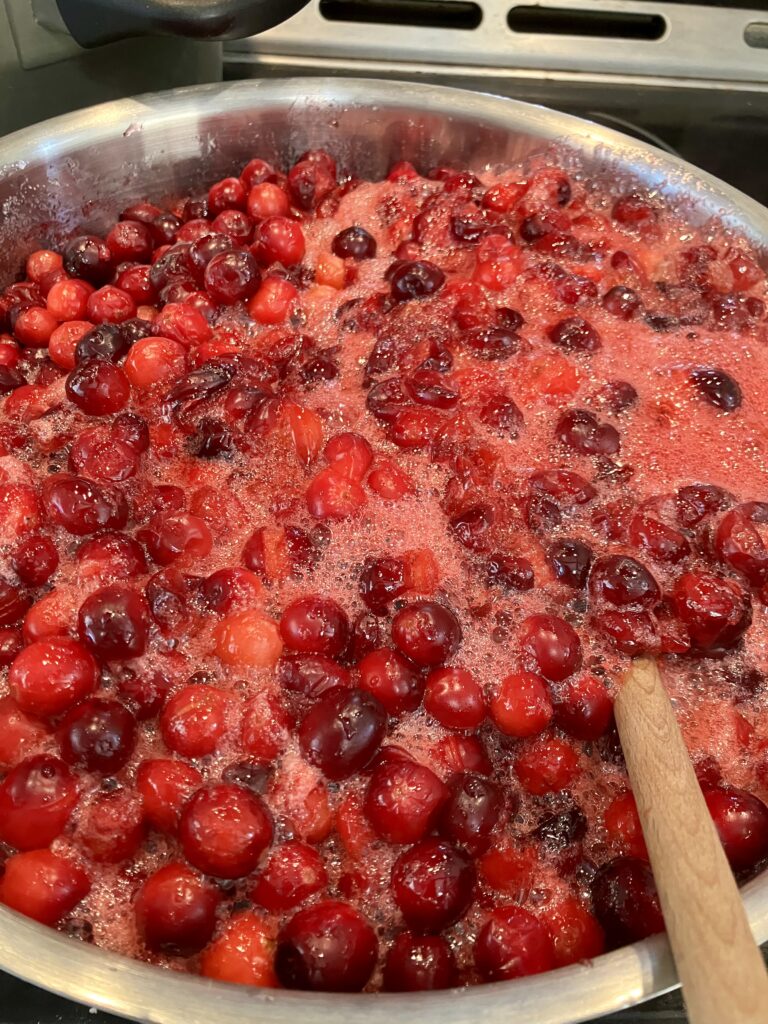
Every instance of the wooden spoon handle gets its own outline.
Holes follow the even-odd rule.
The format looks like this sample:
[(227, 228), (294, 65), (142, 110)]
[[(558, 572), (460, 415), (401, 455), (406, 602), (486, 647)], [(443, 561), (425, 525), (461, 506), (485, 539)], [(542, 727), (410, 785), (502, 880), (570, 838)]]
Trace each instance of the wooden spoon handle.
[(768, 1020), (768, 975), (759, 950), (752, 938), (740, 895), (707, 808), (656, 664), (651, 660), (637, 660), (626, 677), (615, 703), (616, 720), (671, 944), (691, 1024), (766, 1024)]

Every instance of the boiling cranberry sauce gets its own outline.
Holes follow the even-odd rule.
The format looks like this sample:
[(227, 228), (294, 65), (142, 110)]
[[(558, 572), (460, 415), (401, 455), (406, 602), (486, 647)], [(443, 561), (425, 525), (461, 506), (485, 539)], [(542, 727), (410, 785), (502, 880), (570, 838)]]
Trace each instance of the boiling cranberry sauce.
[(435, 989), (550, 971), (661, 930), (662, 917), (612, 715), (612, 696), (631, 655), (658, 655), (712, 815), (734, 870), (745, 878), (768, 858), (768, 718), (767, 714), (768, 468), (764, 406), (768, 377), (765, 277), (751, 248), (718, 226), (691, 229), (655, 193), (614, 191), (548, 162), (482, 176), (437, 167), (426, 178), (405, 162), (376, 184), (343, 175), (327, 152), (306, 152), (286, 175), (260, 159), (169, 209), (138, 201), (105, 234), (75, 237), (60, 252), (36, 250), (0, 300), (0, 901), (79, 938), (158, 964), (240, 984), (332, 991)]

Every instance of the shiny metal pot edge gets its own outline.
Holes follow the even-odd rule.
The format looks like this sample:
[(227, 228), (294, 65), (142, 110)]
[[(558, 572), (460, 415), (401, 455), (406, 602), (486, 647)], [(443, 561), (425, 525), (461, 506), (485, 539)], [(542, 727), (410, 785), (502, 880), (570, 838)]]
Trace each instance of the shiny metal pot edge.
[[(196, 184), (196, 174), (226, 173), (255, 153), (286, 162), (309, 146), (330, 145), (356, 173), (382, 174), (392, 159), (414, 157), (422, 163), (452, 162), (477, 169), (527, 156), (556, 142), (576, 156), (591, 175), (626, 176), (664, 192), (698, 223), (715, 216), (756, 244), (768, 259), (768, 211), (738, 191), (676, 158), (613, 131), (552, 110), (497, 97), (420, 84), (339, 79), (246, 82), (184, 89), (109, 103), (55, 119), (0, 140), (0, 281), (38, 243), (55, 240), (83, 223), (99, 227), (131, 200), (180, 193)], [(594, 962), (519, 980), (445, 992), (411, 994), (336, 995), (250, 989), (160, 969), (77, 942), (0, 907), (0, 969), (79, 1002), (151, 1024), (211, 1024), (241, 1024), (244, 1018), (265, 1024), (326, 1024), (331, 1015), (339, 1024), (352, 1024), (363, 1016), (371, 1024), (426, 1018), (451, 1024), (573, 1024), (633, 1005), (676, 986), (677, 979), (666, 939), (661, 935), (597, 958)], [(747, 885), (742, 893), (756, 940), (768, 941), (768, 874)]]

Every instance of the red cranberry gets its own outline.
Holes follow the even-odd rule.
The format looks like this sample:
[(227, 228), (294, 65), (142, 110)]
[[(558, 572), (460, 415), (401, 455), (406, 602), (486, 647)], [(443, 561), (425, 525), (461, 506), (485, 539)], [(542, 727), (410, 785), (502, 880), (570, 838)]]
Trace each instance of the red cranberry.
[(231, 698), (227, 692), (214, 687), (192, 682), (175, 694), (164, 707), (160, 722), (163, 739), (168, 747), (187, 758), (197, 758), (213, 753), (227, 733), (228, 721)]
[(389, 842), (401, 844), (413, 843), (424, 837), (436, 824), (442, 806), (448, 797), (448, 789), (429, 768), (411, 761), (382, 763), (373, 773), (366, 793), (365, 806), (366, 816), (378, 835)]
[(91, 883), (87, 874), (78, 864), (48, 850), (34, 850), (9, 857), (4, 866), (4, 872), (0, 880), (0, 902), (13, 909), (45, 925), (53, 926), (73, 910), (76, 906), (89, 892)]
[(171, 863), (152, 874), (143, 885), (136, 898), (135, 911), (139, 935), (149, 950), (176, 956), (190, 956), (200, 951), (211, 939), (216, 923), (216, 913), (220, 900), (217, 890), (189, 868), (181, 864)]
[(579, 771), (579, 758), (572, 746), (554, 737), (542, 736), (533, 741), (524, 753), (517, 757), (514, 763), (515, 771), (521, 784), (526, 791), (537, 796), (562, 790), (567, 787)]
[(484, 721), (486, 710), (482, 688), (470, 672), (460, 668), (439, 668), (432, 671), (427, 679), (424, 701), (425, 708), (442, 726), (454, 729), (475, 729)]
[(613, 719), (613, 704), (604, 684), (593, 675), (585, 675), (566, 682), (555, 703), (555, 721), (559, 728), (574, 738), (586, 741), (597, 739), (607, 732)]
[(521, 738), (540, 734), (549, 724), (553, 715), (552, 703), (546, 682), (542, 677), (532, 672), (519, 671), (502, 678), (490, 703), (490, 709), (493, 720), (499, 730), (506, 735)]
[(269, 265), (273, 263), (280, 263), (287, 267), (297, 266), (305, 255), (305, 241), (302, 229), (298, 222), (283, 216), (275, 216), (262, 221), (256, 229), (252, 251), (261, 265)]
[(629, 538), (631, 543), (646, 549), (652, 556), (661, 561), (675, 563), (680, 561), (690, 553), (690, 546), (684, 535), (649, 515), (639, 513), (632, 518), (629, 525)]
[(0, 840), (19, 850), (35, 849), (50, 844), (64, 829), (78, 801), (77, 781), (63, 761), (49, 755), (41, 754), (21, 761), (5, 777), (0, 785)]
[(337, 780), (345, 778), (361, 770), (369, 763), (381, 744), (386, 731), (386, 713), (380, 702), (372, 694), (356, 689), (347, 689), (329, 693), (317, 701), (304, 719), (299, 729), (299, 740), (304, 757), (319, 768), (330, 779)]
[(303, 210), (313, 210), (323, 201), (336, 186), (335, 169), (332, 169), (332, 164), (320, 163), (308, 159), (298, 161), (289, 171), (287, 182), (290, 195), (296, 205)]
[(120, 529), (126, 524), (128, 516), (127, 506), (123, 495), (117, 488), (72, 475), (61, 474), (45, 483), (43, 487), (43, 501), (51, 523), (62, 527), (74, 535), (84, 536), (102, 529)]
[(30, 606), (30, 599), (17, 587), (13, 586), (5, 581), (0, 580), (0, 626), (8, 626), (16, 624), (23, 618)]
[(246, 189), (240, 178), (228, 177), (215, 183), (209, 190), (207, 200), (208, 212), (212, 217), (227, 209), (243, 209), (246, 201)]
[(48, 581), (58, 567), (59, 561), (58, 551), (55, 544), (50, 538), (40, 535), (33, 535), (21, 542), (13, 556), (13, 567), (23, 582), (31, 586), (41, 586)]
[(297, 841), (287, 841), (273, 850), (266, 865), (260, 874), (250, 894), (251, 898), (270, 912), (280, 913), (300, 905), (327, 885), (327, 875), (321, 855), (312, 847)]
[(726, 508), (730, 502), (728, 494), (722, 489), (714, 485), (700, 484), (694, 484), (679, 489), (676, 494), (676, 508), (677, 516), (681, 526), (688, 528), (695, 527), (711, 514)]
[(221, 252), (210, 259), (205, 268), (204, 281), (206, 290), (216, 302), (229, 305), (248, 298), (256, 292), (261, 280), (261, 274), (254, 258), (247, 250)]
[(530, 479), (530, 485), (533, 490), (549, 497), (560, 507), (566, 509), (580, 505), (587, 504), (595, 498), (597, 492), (591, 484), (577, 473), (565, 470), (555, 470), (551, 471), (540, 471), (533, 474)]
[(384, 967), (382, 983), (385, 991), (394, 992), (407, 992), (441, 990), (459, 985), (459, 971), (453, 952), (445, 939), (439, 936), (418, 936), (404, 931), (394, 939), (388, 951)]
[(475, 966), (486, 981), (501, 981), (544, 972), (552, 969), (555, 965), (554, 949), (551, 938), (543, 924), (529, 912), (520, 907), (508, 906), (493, 911), (475, 940), (474, 953)]
[(612, 455), (619, 451), (620, 443), (619, 432), (609, 424), (602, 424), (588, 411), (575, 409), (564, 413), (558, 421), (555, 430), (557, 438), (564, 444), (581, 454), (590, 455)]
[(90, 235), (76, 237), (64, 248), (64, 268), (71, 277), (79, 278), (97, 286), (105, 284), (111, 279), (113, 272), (113, 257), (108, 245), (103, 239)]
[(440, 409), (449, 409), (455, 407), (459, 398), (458, 392), (446, 384), (444, 379), (438, 371), (422, 368), (406, 379), (405, 386), (412, 399), (418, 403)]
[(586, 586), (593, 557), (591, 548), (582, 541), (566, 539), (558, 542), (549, 549), (549, 559), (556, 578), (565, 585), (578, 589), (582, 589)]
[(91, 416), (109, 415), (120, 411), (126, 404), (130, 395), (130, 385), (124, 373), (119, 367), (105, 361), (93, 360), (80, 363), (67, 379), (66, 386), (67, 397), (84, 412)]
[(512, 556), (500, 553), (491, 556), (488, 561), (486, 571), (486, 581), (489, 586), (497, 586), (508, 592), (513, 591), (521, 592), (531, 590), (535, 581), (533, 566), (529, 560), (521, 556)]
[(466, 850), (475, 857), (487, 850), (491, 846), (493, 830), (500, 820), (504, 807), (503, 795), (496, 784), (476, 773), (461, 773), (453, 776), (448, 783), (449, 797), (441, 812), (439, 828), (441, 834)]
[(388, 714), (395, 716), (414, 711), (421, 702), (425, 681), (412, 664), (396, 651), (386, 648), (381, 648), (366, 654), (359, 665), (360, 685), (362, 689), (375, 696)]
[(592, 883), (592, 896), (595, 913), (606, 934), (609, 944), (614, 947), (637, 941), (664, 930), (664, 922), (652, 873), (647, 863), (630, 858), (617, 858), (604, 866), (599, 870)]
[(280, 622), (280, 632), (286, 646), (301, 653), (319, 654), (333, 659), (343, 653), (349, 641), (350, 629), (348, 617), (342, 608), (332, 599), (315, 596), (298, 599), (284, 609)]
[(393, 300), (400, 302), (425, 297), (433, 294), (441, 288), (445, 280), (445, 276), (442, 270), (434, 264), (427, 261), (404, 261), (395, 266), (389, 279)]
[(376, 239), (365, 229), (359, 226), (353, 226), (339, 232), (334, 238), (332, 244), (332, 252), (343, 259), (350, 258), (358, 260), (369, 259), (375, 257), (377, 249)]
[(155, 829), (170, 834), (175, 834), (182, 809), (191, 796), (202, 785), (202, 777), (196, 769), (184, 762), (164, 759), (142, 761), (138, 768), (136, 785), (142, 801), (146, 818)]
[(641, 563), (631, 557), (615, 555), (598, 558), (593, 565), (590, 577), (590, 592), (595, 599), (606, 601), (620, 607), (637, 604), (650, 605), (660, 598), (660, 589), (655, 579)]
[(409, 397), (400, 378), (391, 378), (373, 386), (367, 395), (366, 404), (369, 411), (378, 419), (385, 423), (393, 423), (396, 418), (409, 404)]
[(115, 584), (97, 590), (86, 599), (79, 611), (79, 630), (82, 638), (102, 660), (119, 660), (137, 657), (144, 653), (148, 641), (150, 609), (141, 593), (121, 584)]
[(761, 587), (768, 579), (768, 549), (757, 526), (764, 526), (768, 521), (768, 504), (761, 502), (747, 502), (726, 513), (717, 528), (714, 540), (714, 546), (719, 558), (732, 568), (743, 574), (754, 587)]
[(407, 925), (417, 931), (435, 932), (440, 931), (459, 920), (465, 913), (473, 898), (475, 875), (473, 864), (467, 855), (447, 841), (433, 838), (423, 840), (400, 855), (394, 865), (392, 872), (392, 890), (394, 899), (403, 914)]
[(351, 678), (348, 670), (334, 661), (319, 655), (305, 654), (283, 655), (276, 667), (276, 676), (283, 689), (315, 700), (334, 690), (350, 688)]
[(272, 836), (272, 823), (266, 808), (258, 797), (239, 786), (223, 783), (200, 789), (185, 805), (179, 824), (179, 839), (186, 859), (195, 867), (207, 874), (222, 878), (240, 878), (254, 870), (264, 849), (270, 844)]
[(125, 765), (133, 752), (136, 740), (136, 720), (129, 710), (117, 701), (90, 698), (72, 708), (63, 719), (59, 731), (62, 757), (70, 764), (103, 774), (113, 774)]
[(338, 901), (324, 901), (300, 911), (282, 927), (279, 934), (275, 956), (275, 969), (281, 983), (285, 988), (309, 991), (338, 992), (360, 992), (369, 979), (377, 960), (378, 944), (374, 930), (362, 914), (349, 905)]
[(146, 225), (136, 221), (125, 220), (117, 223), (108, 234), (106, 241), (114, 260), (118, 264), (126, 262), (146, 263), (150, 260), (154, 246), (152, 233)]
[(472, 506), (450, 518), (449, 525), (455, 537), (463, 546), (475, 551), (487, 549), (488, 541), (485, 535), (490, 529), (493, 524), (495, 516), (492, 508), (484, 504)]
[(32, 643), (21, 651), (11, 666), (8, 677), (10, 690), (22, 710), (34, 715), (45, 717), (60, 714), (90, 694), (97, 685), (98, 671), (95, 660), (82, 644), (67, 637), (54, 637)]
[(387, 614), (389, 604), (405, 591), (405, 566), (401, 559), (386, 557), (374, 559), (366, 559), (360, 578), (359, 591), (364, 603), (375, 614), (383, 615)]
[(704, 789), (704, 797), (729, 862), (734, 870), (747, 870), (755, 867), (768, 856), (768, 808), (759, 798), (743, 790), (728, 786)]
[(175, 561), (203, 558), (210, 553), (213, 540), (210, 529), (203, 519), (188, 512), (164, 513), (155, 519), (148, 529), (139, 534), (154, 561), (162, 565), (168, 565)]
[(720, 577), (708, 572), (700, 571), (685, 574), (677, 580), (673, 593), (673, 602), (677, 614), (688, 628), (691, 639), (697, 648), (715, 653), (730, 649), (739, 641), (751, 622), (752, 616), (751, 602), (748, 592), (734, 580)]
[(478, 328), (467, 332), (462, 336), (462, 344), (471, 354), (477, 358), (489, 361), (497, 361), (505, 359), (517, 353), (520, 348), (520, 338), (515, 332), (505, 327)]
[(170, 680), (160, 671), (151, 672), (138, 676), (128, 672), (118, 683), (118, 695), (123, 702), (131, 711), (138, 720), (146, 720), (156, 716), (165, 704), (171, 685)]
[(721, 369), (713, 367), (697, 367), (690, 371), (690, 379), (700, 394), (708, 403), (725, 412), (731, 412), (740, 407), (742, 403), (742, 394), (740, 386), (733, 377)]
[(563, 680), (576, 671), (581, 663), (581, 645), (579, 637), (573, 628), (561, 618), (549, 615), (533, 615), (525, 619), (521, 626), (520, 647), (523, 658), (532, 662), (533, 671), (538, 671), (548, 679), (556, 681)]
[(630, 408), (637, 402), (639, 397), (637, 391), (630, 383), (623, 381), (611, 381), (606, 384), (599, 394), (600, 398), (614, 414), (618, 415)]
[(551, 341), (558, 346), (570, 351), (594, 352), (601, 348), (601, 339), (597, 331), (585, 320), (579, 317), (570, 317), (559, 322), (549, 329), (548, 334)]
[(457, 650), (461, 642), (462, 636), (461, 626), (454, 612), (442, 605), (432, 601), (417, 601), (402, 609), (396, 614), (392, 624), (392, 639), (398, 649), (407, 657), (419, 665), (426, 666), (438, 666), (448, 660)]

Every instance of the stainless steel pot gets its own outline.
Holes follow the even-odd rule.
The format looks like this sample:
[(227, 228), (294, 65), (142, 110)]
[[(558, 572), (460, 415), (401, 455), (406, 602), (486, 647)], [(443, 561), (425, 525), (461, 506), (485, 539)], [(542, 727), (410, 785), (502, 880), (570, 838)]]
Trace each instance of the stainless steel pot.
[[(395, 159), (410, 159), (422, 167), (445, 163), (476, 169), (521, 159), (554, 144), (564, 144), (562, 158), (600, 177), (638, 179), (672, 197), (695, 223), (717, 215), (758, 245), (768, 266), (768, 209), (682, 161), (612, 131), (551, 110), (485, 95), (415, 84), (335, 79), (305, 79), (231, 84), (182, 90), (110, 103), (50, 121), (0, 140), (0, 281), (15, 273), (25, 255), (38, 244), (55, 242), (83, 224), (98, 230), (131, 201), (194, 192), (207, 180), (230, 172), (255, 154), (284, 165), (308, 147), (328, 147), (346, 167), (363, 176), (381, 175)], [(65, 996), (137, 1020), (168, 1024), (238, 1024), (246, 1019), (264, 1024), (326, 1024), (329, 1019), (348, 1024), (364, 1018), (371, 1024), (424, 1019), (450, 1024), (571, 1024), (636, 1004), (678, 984), (666, 939), (660, 935), (583, 964), (536, 977), (456, 991), (407, 995), (326, 995), (246, 989), (161, 970), (75, 942), (0, 907), (0, 968)], [(744, 900), (756, 939), (768, 941), (768, 873), (744, 888)]]

